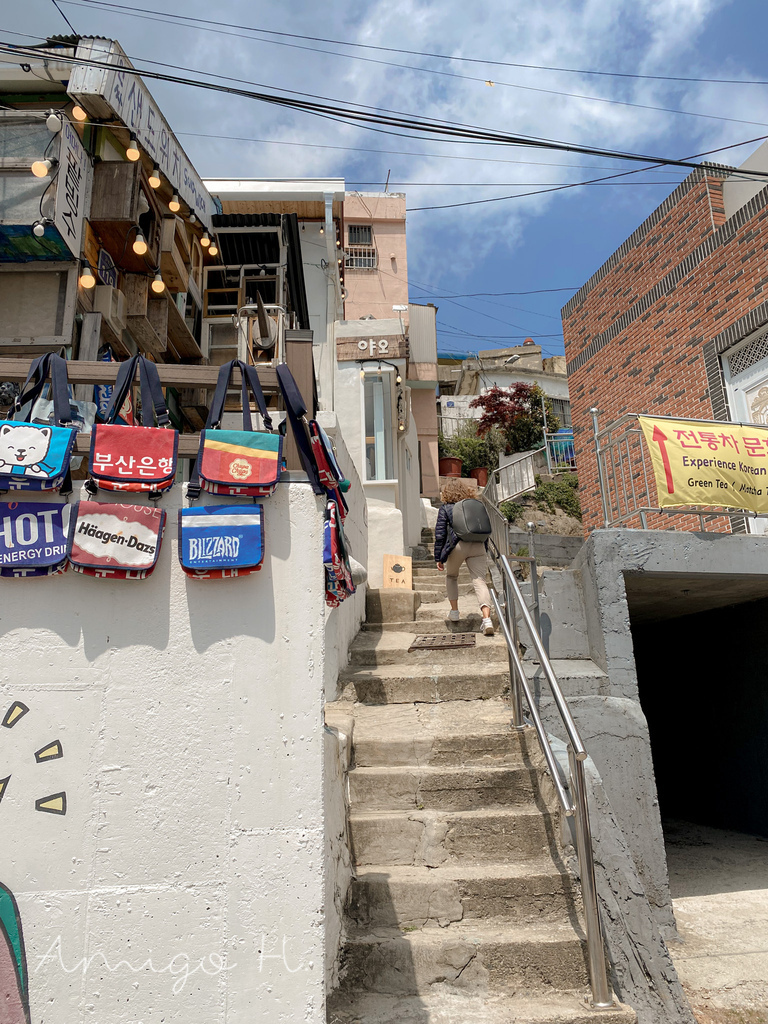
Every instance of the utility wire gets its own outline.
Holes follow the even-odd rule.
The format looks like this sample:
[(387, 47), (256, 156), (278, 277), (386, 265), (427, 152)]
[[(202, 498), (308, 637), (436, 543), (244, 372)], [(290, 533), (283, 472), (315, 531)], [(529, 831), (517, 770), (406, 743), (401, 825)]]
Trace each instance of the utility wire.
[(66, 15), (61, 9), (57, 0), (52, 0), (54, 6), (74, 35), (78, 35), (72, 24)]
[[(433, 118), (419, 120), (414, 115), (348, 109), (323, 103), (298, 99), (291, 96), (258, 92), (169, 74), (135, 68), (122, 70), (126, 73), (201, 89), (229, 94), (303, 111), (344, 123), (403, 128), (431, 135), (441, 135), (464, 143), (487, 142), (531, 148), (582, 153), (587, 155), (669, 166), (689, 167), (697, 170), (703, 165), (689, 161), (637, 154), (501, 132), (465, 124), (457, 124)], [(114, 70), (114, 65), (103, 61), (86, 60), (57, 54), (57, 61), (75, 66), (85, 66)], [(39, 51), (1, 41), (0, 51), (29, 59), (39, 58)], [(768, 171), (750, 171), (751, 178), (768, 179)], [(737, 168), (718, 166), (717, 171), (735, 172)]]
[[(493, 81), (484, 78), (367, 57), (272, 39), (256, 39), (255, 41), (334, 56), (412, 71), (480, 83), (488, 86), (501, 87), (603, 103), (613, 104), (659, 112), (768, 127), (766, 123), (692, 111), (683, 110), (598, 96), (592, 96), (507, 82)], [(182, 15), (169, 15), (164, 12), (150, 11), (143, 13), (125, 9), (121, 4), (105, 5), (124, 16), (168, 24), (174, 24), (169, 18), (186, 18)], [(240, 36), (240, 32), (231, 32), (215, 26), (217, 22), (208, 22), (207, 28), (179, 21), (183, 27), (229, 36)], [(92, 7), (90, 0), (61, 0), (75, 6)], [(213, 77), (227, 77), (208, 72)]]
[[(141, 8), (148, 13), (161, 14), (169, 19), (189, 21), (209, 26), (218, 26), (274, 36), (353, 47), (363, 49), (484, 65), (585, 75), (645, 80), (711, 84), (768, 85), (768, 81), (762, 80), (722, 79), (678, 76), (648, 75), (636, 73), (606, 71), (509, 62), (389, 47), (265, 29), (163, 12), (152, 11)], [(121, 10), (135, 14), (135, 8), (103, 0), (88, 0), (87, 5)], [(72, 4), (76, 0), (60, 0)]]

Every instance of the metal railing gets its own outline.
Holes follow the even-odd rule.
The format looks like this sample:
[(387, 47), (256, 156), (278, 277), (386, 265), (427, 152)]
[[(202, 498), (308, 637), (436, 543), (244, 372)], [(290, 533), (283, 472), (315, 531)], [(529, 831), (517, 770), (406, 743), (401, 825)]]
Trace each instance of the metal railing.
[[(643, 529), (648, 529), (648, 515), (675, 516), (698, 516), (702, 533), (717, 520), (725, 518), (732, 520), (732, 527), (741, 526), (745, 518), (768, 518), (768, 513), (757, 513), (749, 510), (726, 508), (715, 505), (660, 508), (654, 474), (637, 413), (628, 413), (600, 430), (598, 420), (599, 410), (593, 407), (590, 411), (592, 418), (603, 518), (605, 527), (632, 526), (633, 519)], [(692, 420), (713, 427), (718, 426), (714, 420)], [(654, 419), (677, 419), (672, 417), (654, 415)], [(736, 424), (740, 426), (754, 426), (751, 424)]]
[(376, 247), (369, 245), (355, 245), (346, 247), (344, 254), (344, 267), (348, 269), (369, 270), (375, 270), (378, 266), (378, 253)]
[[(566, 816), (573, 817), (583, 903), (592, 1004), (596, 1008), (611, 1008), (614, 1004), (607, 973), (604, 938), (599, 914), (592, 839), (588, 806), (584, 762), (588, 755), (555, 674), (542, 640), (538, 614), (531, 613), (510, 564), (509, 537), (505, 519), (503, 532), (499, 520), (504, 518), (483, 494), (492, 523), (491, 552), (500, 578), (503, 601), (500, 600), (495, 576), (491, 597), (507, 646), (511, 686), (512, 723), (515, 730), (525, 729), (524, 702), (527, 707), (561, 807)], [(527, 678), (520, 653), (519, 618), (523, 622), (532, 641), (541, 668), (566, 734), (569, 765), (568, 789), (563, 785), (558, 764)], [(511, 556), (512, 560), (531, 562), (532, 582), (536, 577), (536, 561), (533, 549), (529, 547), (529, 557), (525, 559)]]
[(576, 472), (576, 465), (573, 430), (567, 432), (563, 430), (556, 433), (544, 433), (545, 441), (548, 472), (551, 474), (561, 472)]

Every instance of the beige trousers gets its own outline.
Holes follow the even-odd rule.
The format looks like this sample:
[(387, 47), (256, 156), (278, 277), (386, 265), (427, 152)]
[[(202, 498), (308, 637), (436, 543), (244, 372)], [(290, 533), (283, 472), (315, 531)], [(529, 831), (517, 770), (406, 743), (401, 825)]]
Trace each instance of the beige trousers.
[(458, 584), (458, 575), (461, 566), (465, 561), (470, 574), (477, 599), (481, 607), (485, 605), (490, 608), (491, 604), (490, 595), (486, 581), (487, 565), (485, 546), (482, 542), (472, 542), (460, 541), (449, 555), (445, 563), (446, 573), (446, 587), (448, 600), (457, 600), (459, 595)]

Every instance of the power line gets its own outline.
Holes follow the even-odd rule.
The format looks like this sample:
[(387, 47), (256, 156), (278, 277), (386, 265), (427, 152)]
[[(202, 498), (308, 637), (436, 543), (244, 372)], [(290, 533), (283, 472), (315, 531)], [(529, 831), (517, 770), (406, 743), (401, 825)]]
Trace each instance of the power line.
[(539, 294), (567, 291), (576, 292), (581, 286), (575, 287), (565, 287), (533, 290), (484, 293), (459, 293), (448, 295), (436, 295), (432, 294), (432, 297), (441, 299), (446, 298), (478, 297), (495, 296), (509, 296)]
[[(390, 191), (392, 186), (411, 187), (480, 187), (484, 188), (495, 187), (518, 187), (551, 186), (558, 183), (551, 182), (434, 182), (389, 180)], [(644, 181), (608, 181), (604, 179), (595, 179), (591, 181), (572, 184), (600, 184), (623, 185), (679, 185), (683, 179)], [(375, 186), (380, 184), (380, 179), (376, 181), (351, 181), (346, 184), (357, 186)]]
[(52, 0), (54, 6), (72, 32), (73, 34), (77, 34), (72, 24), (66, 15), (61, 9), (57, 0)]
[[(559, 141), (493, 131), (489, 129), (431, 118), (420, 120), (408, 114), (382, 112), (370, 113), (365, 110), (354, 110), (277, 94), (264, 93), (151, 71), (135, 68), (122, 70), (127, 73), (216, 92), (239, 96), (302, 111), (343, 123), (367, 126), (376, 125), (404, 128), (429, 134), (446, 136), (455, 141), (467, 143), (485, 142), (558, 151), (578, 152), (587, 155), (669, 166), (689, 167), (697, 170), (703, 165), (686, 160), (678, 160), (566, 143)], [(102, 61), (86, 60), (57, 54), (57, 61), (75, 66), (86, 66), (114, 70), (114, 65)], [(35, 49), (2, 42), (0, 52), (34, 59), (41, 55)], [(750, 171), (752, 178), (768, 179), (768, 171)], [(734, 172), (736, 168), (718, 166), (717, 171)]]
[[(489, 60), (485, 58), (475, 58), (381, 46), (251, 27), (182, 15), (148, 11), (152, 13), (162, 14), (168, 18), (199, 23), (211, 26), (215, 25), (263, 34), (352, 47), (363, 49), (492, 66), (508, 67), (530, 70), (541, 70), (573, 74), (645, 80), (713, 84), (768, 85), (768, 81), (687, 77), (681, 76), (646, 75), (637, 73), (615, 72)], [(135, 8), (102, 0), (87, 0), (87, 5), (118, 9), (135, 13)], [(75, 0), (60, 0), (64, 3), (74, 4)]]
[[(499, 81), (492, 81), (475, 76), (462, 75), (458, 73), (400, 63), (287, 42), (276, 39), (257, 39), (256, 41), (396, 68), (468, 81), (494, 86), (617, 105), (666, 113), (768, 127), (766, 123), (699, 112), (689, 111), (598, 96), (593, 96)], [(100, 3), (96, 4), (123, 16), (169, 24), (177, 24), (195, 30), (230, 36), (239, 36), (242, 31), (264, 32), (268, 30), (253, 29), (243, 26), (236, 26), (241, 32), (231, 32), (217, 26), (221, 23), (153, 10), (143, 9), (144, 13), (140, 13), (133, 9), (126, 9), (122, 4)], [(71, 5), (92, 8), (94, 0), (61, 0)], [(206, 29), (197, 24), (185, 24), (186, 21), (204, 22)], [(210, 73), (214, 77), (226, 77)]]

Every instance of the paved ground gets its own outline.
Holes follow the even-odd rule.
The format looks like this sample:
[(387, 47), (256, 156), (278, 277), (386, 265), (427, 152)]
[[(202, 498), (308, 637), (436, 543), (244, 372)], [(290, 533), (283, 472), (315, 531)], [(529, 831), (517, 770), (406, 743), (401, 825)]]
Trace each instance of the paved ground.
[(673, 902), (682, 944), (671, 943), (670, 948), (678, 973), (701, 1024), (768, 1024), (768, 839), (668, 820), (664, 825)]

